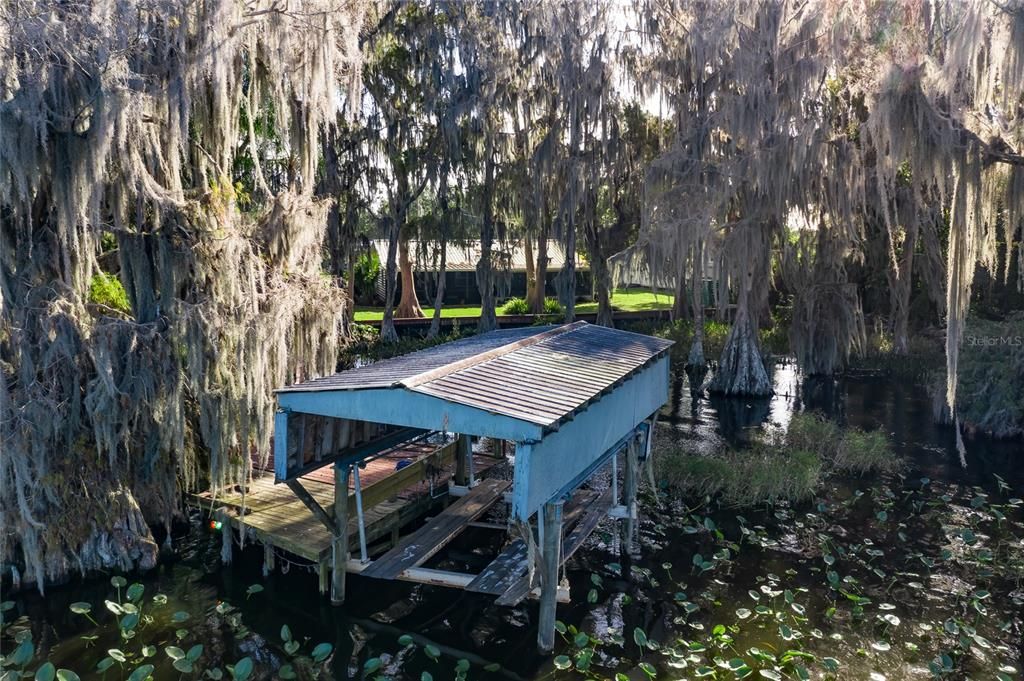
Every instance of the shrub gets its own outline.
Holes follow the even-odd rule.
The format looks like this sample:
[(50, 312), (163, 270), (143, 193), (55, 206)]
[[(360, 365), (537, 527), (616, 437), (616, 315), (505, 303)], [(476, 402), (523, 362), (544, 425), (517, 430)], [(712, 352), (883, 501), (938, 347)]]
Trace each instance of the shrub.
[(501, 309), (502, 314), (511, 315), (527, 314), (529, 311), (528, 305), (525, 299), (521, 298), (510, 298)]
[(371, 249), (360, 254), (355, 264), (354, 270), (355, 284), (358, 295), (365, 298), (372, 295), (376, 282), (376, 280), (381, 270), (381, 263), (375, 249)]
[(109, 308), (125, 314), (131, 314), (131, 309), (125, 289), (117, 276), (100, 271), (95, 274), (90, 281), (89, 294), (89, 302)]
[(546, 298), (544, 302), (544, 311), (548, 314), (564, 314), (564, 308), (557, 299), (551, 298)]

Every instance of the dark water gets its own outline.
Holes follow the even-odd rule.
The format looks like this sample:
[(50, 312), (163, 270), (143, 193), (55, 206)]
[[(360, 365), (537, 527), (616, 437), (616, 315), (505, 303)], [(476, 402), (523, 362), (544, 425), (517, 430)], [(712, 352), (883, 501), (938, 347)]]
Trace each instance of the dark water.
[[(776, 397), (762, 401), (691, 399), (685, 377), (679, 375), (655, 435), (704, 454), (724, 442), (738, 443), (768, 429), (785, 429), (794, 411), (819, 410), (844, 424), (891, 433), (896, 452), (907, 460), (907, 472), (896, 480), (831, 480), (818, 499), (804, 507), (744, 511), (750, 534), (744, 536), (735, 510), (714, 508), (690, 514), (676, 505), (651, 513), (642, 525), (640, 559), (622, 562), (610, 526), (601, 528), (569, 565), (573, 604), (559, 606), (559, 619), (591, 634), (590, 674), (610, 678), (620, 672), (638, 681), (652, 671), (660, 678), (692, 678), (702, 663), (740, 658), (753, 665), (750, 648), (778, 653), (787, 647), (799, 647), (818, 658), (808, 665), (814, 678), (824, 678), (820, 659), (828, 655), (843, 663), (838, 678), (929, 678), (928, 662), (950, 647), (940, 634), (946, 619), (972, 620), (972, 629), (992, 647), (949, 654), (956, 667), (944, 672), (948, 677), (1019, 678), (1022, 586), (1001, 572), (990, 576), (971, 558), (967, 572), (922, 567), (921, 556), (948, 546), (958, 550), (941, 518), (957, 518), (970, 525), (971, 501), (984, 493), (988, 504), (1024, 495), (1021, 442), (968, 441), (968, 469), (960, 468), (950, 429), (932, 424), (929, 400), (921, 387), (885, 378), (851, 377), (834, 380), (801, 380), (794, 366), (781, 364), (775, 368)], [(235, 563), (226, 569), (219, 564), (220, 532), (201, 526), (174, 540), (177, 556), (150, 573), (128, 578), (145, 585), (145, 600), (158, 593), (168, 596), (166, 605), (147, 607), (153, 619), (144, 630), (146, 642), (157, 646), (155, 678), (178, 678), (162, 648), (177, 643), (176, 629), (189, 626), (188, 645), (198, 640), (229, 663), (244, 655), (282, 660), (280, 629), (285, 623), (306, 652), (321, 641), (334, 644), (333, 671), (335, 678), (361, 677), (367, 660), (381, 658), (380, 674), (418, 679), (425, 670), (435, 679), (455, 678), (457, 660), (467, 658), (473, 678), (539, 678), (551, 674), (583, 677), (578, 671), (554, 671), (552, 660), (536, 654), (536, 605), (497, 609), (490, 598), (447, 589), (348, 577), (348, 603), (336, 609), (320, 596), (312, 566), (278, 561), (288, 571), (262, 577), (262, 549), (235, 550)], [(49, 589), (46, 595), (20, 593), (4, 621), (17, 620), (4, 637), (3, 653), (11, 652), (13, 632), (30, 627), (43, 658), (86, 675), (110, 648), (139, 646), (119, 639), (112, 615), (102, 605), (116, 593), (105, 577)], [(844, 537), (831, 546), (859, 594), (871, 600), (862, 617), (839, 602), (836, 616), (821, 618), (838, 596), (828, 587), (820, 537)], [(479, 544), (497, 546), (497, 533), (471, 529), (451, 546), (451, 569), (480, 568), (489, 561)], [(1014, 564), (1024, 553), (1021, 508), (1004, 507), (1006, 536), (988, 532), (1000, 560)], [(207, 626), (218, 602), (236, 606), (242, 623), (233, 635)], [(738, 551), (704, 572), (693, 568), (693, 554), (711, 555), (741, 538)], [(981, 607), (989, 614), (971, 616), (969, 601), (980, 583), (993, 594)], [(98, 627), (68, 607), (78, 601), (91, 602)], [(555, 653), (578, 659), (580, 649), (567, 639)], [(796, 642), (779, 640), (782, 624), (800, 630)], [(637, 627), (656, 645), (642, 649), (633, 638)], [(739, 616), (772, 600), (772, 614)], [(705, 516), (725, 537), (694, 527)], [(192, 614), (186, 626), (170, 621), (178, 610)], [(787, 590), (807, 617), (792, 616)], [(877, 521), (878, 508), (890, 508), (892, 523)], [(903, 507), (919, 509), (915, 516), (896, 521)], [(897, 616), (900, 625), (879, 624), (885, 613)], [(416, 647), (399, 640), (405, 633), (418, 635)], [(430, 642), (441, 654), (435, 661), (423, 647)], [(713, 633), (716, 624), (728, 625), (725, 639)], [(733, 672), (718, 666), (719, 678), (734, 678)], [(247, 593), (253, 583), (264, 587), (259, 593)], [(755, 602), (749, 592), (764, 594)]]

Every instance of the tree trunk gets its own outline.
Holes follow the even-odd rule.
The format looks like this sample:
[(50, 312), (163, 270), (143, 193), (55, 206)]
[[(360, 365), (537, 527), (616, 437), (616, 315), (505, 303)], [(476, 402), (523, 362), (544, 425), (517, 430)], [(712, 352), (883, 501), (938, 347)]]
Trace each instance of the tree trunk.
[(719, 275), (717, 284), (715, 288), (715, 296), (716, 310), (715, 317), (716, 321), (723, 322), (728, 321), (729, 291), (729, 282), (728, 269), (720, 258), (718, 264), (718, 271)]
[(547, 251), (549, 230), (548, 219), (546, 215), (541, 219), (542, 228), (538, 238), (538, 244), (536, 256), (535, 279), (535, 286), (531, 296), (527, 300), (530, 313), (539, 314), (544, 313), (548, 259)]
[(574, 220), (570, 220), (567, 230), (565, 245), (565, 261), (561, 272), (562, 280), (562, 302), (564, 306), (564, 323), (572, 323), (575, 319), (576, 273), (575, 251), (576, 247), (576, 237)]
[(585, 232), (590, 263), (593, 286), (597, 299), (598, 307), (596, 322), (600, 326), (614, 327), (613, 314), (610, 300), (609, 281), (610, 277), (607, 264), (603, 254), (600, 238), (599, 226), (594, 220), (587, 225)]
[(528, 234), (524, 236), (524, 254), (526, 270), (526, 288), (524, 298), (527, 303), (536, 295), (535, 290), (537, 285), (536, 274), (536, 265), (531, 237)]
[(345, 326), (347, 331), (351, 325), (354, 319), (355, 297), (355, 274), (356, 258), (354, 249), (350, 248), (347, 257), (346, 288), (346, 296), (347, 308), (345, 316)]
[(686, 303), (687, 299), (685, 281), (686, 283), (686, 273), (685, 262), (680, 259), (676, 280), (673, 303), (670, 313), (671, 320), (675, 322), (687, 319), (687, 307)]
[(905, 240), (902, 246), (902, 256), (899, 261), (897, 272), (890, 267), (889, 278), (894, 350), (897, 355), (906, 355), (909, 351), (909, 326), (910, 300), (912, 289), (913, 261), (918, 239), (919, 223), (915, 216), (908, 226)]
[(380, 337), (384, 342), (391, 343), (398, 341), (398, 336), (394, 324), (394, 302), (397, 274), (397, 256), (399, 236), (399, 229), (393, 217), (389, 226), (389, 242), (387, 258), (385, 269), (385, 308), (382, 323)]
[(399, 263), (401, 279), (401, 295), (399, 304), (394, 315), (399, 318), (421, 318), (425, 316), (419, 303), (415, 288), (414, 272), (412, 262), (409, 256), (408, 239), (401, 239), (399, 243)]
[[(428, 332), (427, 337), (432, 339), (437, 337), (440, 332), (441, 312), (445, 293), (446, 275), (446, 260), (447, 234), (446, 230), (442, 228), (440, 244), (440, 258), (435, 297), (433, 314), (430, 328)], [(442, 215), (446, 214), (442, 208)]]
[(692, 267), (690, 293), (693, 315), (693, 338), (686, 365), (687, 368), (704, 368), (707, 364), (703, 349), (704, 335), (703, 267), (703, 240), (698, 240), (693, 249)]
[(483, 217), (481, 227), (481, 257), (477, 265), (477, 281), (481, 299), (481, 312), (478, 330), (483, 333), (497, 328), (495, 291), (492, 253), (491, 249), (494, 231), (494, 214), (493, 197), (495, 177), (495, 167), (492, 134), (488, 133), (485, 152), (485, 174), (483, 190)]
[(772, 385), (759, 350), (756, 324), (751, 317), (749, 308), (754, 266), (752, 264), (747, 271), (742, 282), (734, 321), (720, 360), (718, 369), (709, 387), (710, 391), (728, 396), (766, 397), (773, 393)]

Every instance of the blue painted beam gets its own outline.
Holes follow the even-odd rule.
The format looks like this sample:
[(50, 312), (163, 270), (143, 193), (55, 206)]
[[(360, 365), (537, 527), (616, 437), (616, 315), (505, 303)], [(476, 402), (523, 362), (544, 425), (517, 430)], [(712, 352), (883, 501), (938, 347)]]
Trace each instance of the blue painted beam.
[(543, 426), (400, 388), (381, 389), (293, 392), (278, 393), (278, 403), (282, 410), (434, 430), (467, 434), (521, 442), (539, 441), (543, 436)]
[(512, 507), (514, 518), (527, 520), (545, 503), (555, 498), (564, 490), (582, 482), (582, 476), (596, 469), (614, 446), (653, 414), (667, 401), (669, 389), (669, 358), (664, 356), (629, 379), (560, 427), (558, 431), (550, 433), (538, 442), (517, 443)]
[(275, 414), (274, 429), (274, 456), (275, 478), (279, 481), (287, 478), (287, 450), (288, 412), (279, 409)]
[(411, 440), (427, 432), (426, 430), (417, 428), (402, 428), (355, 447), (349, 447), (323, 457), (319, 460), (293, 469), (288, 469), (286, 461), (284, 468), (278, 463), (277, 451), (275, 445), (275, 483), (280, 483), (300, 477), (331, 464), (338, 466), (343, 466), (360, 463), (364, 460), (404, 442)]

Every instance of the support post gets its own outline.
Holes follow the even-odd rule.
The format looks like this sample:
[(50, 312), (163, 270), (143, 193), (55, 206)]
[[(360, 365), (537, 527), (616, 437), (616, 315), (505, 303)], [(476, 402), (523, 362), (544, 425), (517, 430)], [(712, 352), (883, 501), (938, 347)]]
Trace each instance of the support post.
[(268, 541), (264, 541), (264, 553), (263, 576), (267, 577), (275, 571), (275, 559), (274, 546)]
[(216, 515), (221, 525), (222, 538), (221, 559), (222, 564), (229, 565), (232, 563), (233, 553), (233, 529), (230, 517), (224, 509), (219, 509)]
[(539, 618), (538, 623), (538, 648), (543, 653), (550, 653), (554, 647), (557, 597), (561, 559), (563, 500), (546, 503), (543, 508), (542, 571), (542, 577)]
[(341, 465), (335, 463), (334, 472), (335, 485), (334, 496), (335, 533), (332, 543), (331, 598), (332, 605), (341, 605), (345, 599), (345, 576), (348, 557), (348, 481), (351, 468), (349, 464)]
[(328, 593), (329, 571), (330, 573), (328, 562), (325, 558), (318, 561), (318, 583), (320, 595), (325, 595)]
[(652, 495), (657, 503), (659, 499), (658, 490), (655, 474), (653, 455), (653, 447), (654, 431), (657, 420), (656, 413), (649, 421), (649, 426), (647, 430), (644, 446), (645, 447), (644, 458), (644, 466), (647, 479)]
[(611, 504), (613, 508), (617, 506), (619, 502), (618, 477), (618, 464), (619, 452), (615, 452), (611, 458), (611, 487), (612, 495)]
[(353, 464), (352, 469), (354, 477), (354, 489), (357, 515), (358, 533), (360, 545), (360, 554), (361, 562), (365, 564), (368, 560), (365, 526), (365, 521), (363, 509), (361, 484), (358, 464)]
[(624, 474), (624, 503), (626, 507), (627, 515), (624, 522), (623, 552), (632, 555), (636, 529), (637, 513), (637, 498), (639, 463), (638, 445), (635, 437), (630, 439), (627, 449), (626, 462)]
[(472, 481), (472, 439), (470, 435), (459, 434), (458, 447), (456, 459), (455, 484), (461, 486), (470, 486)]

